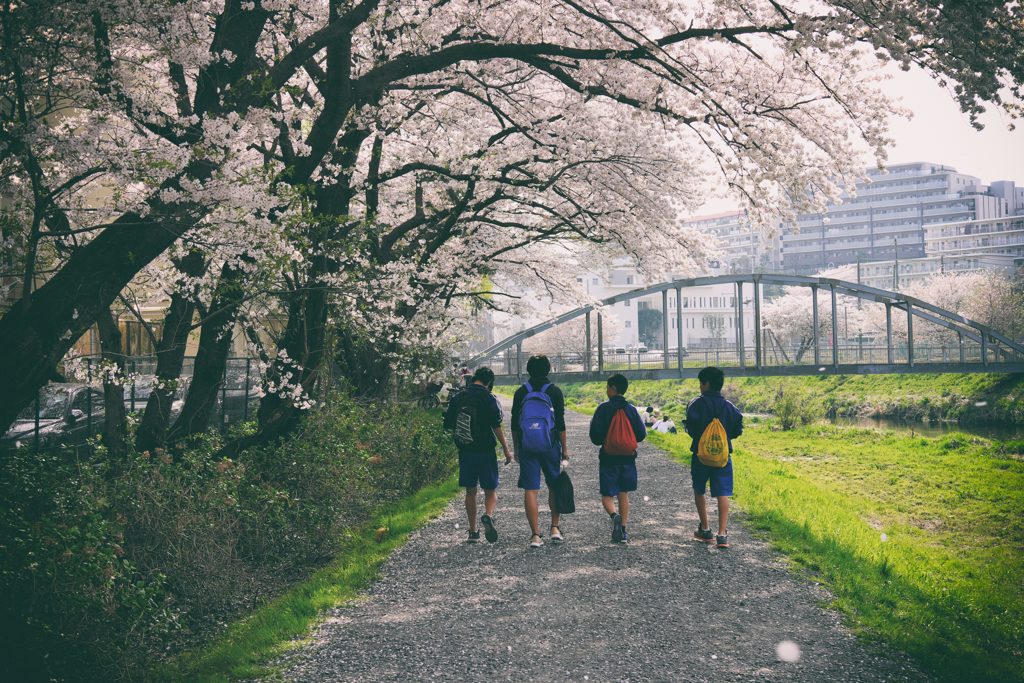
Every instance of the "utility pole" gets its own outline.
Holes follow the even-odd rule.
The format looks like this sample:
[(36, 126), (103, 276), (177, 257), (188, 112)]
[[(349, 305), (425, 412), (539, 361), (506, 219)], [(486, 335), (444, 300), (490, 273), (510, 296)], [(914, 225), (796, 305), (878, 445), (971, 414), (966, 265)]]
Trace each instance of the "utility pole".
[(893, 291), (899, 291), (898, 282), (898, 270), (899, 266), (898, 257), (898, 240), (895, 236), (893, 239), (894, 247), (894, 256), (893, 279)]
[[(857, 258), (857, 268), (856, 272), (857, 278), (857, 284), (860, 285), (862, 284), (861, 273), (861, 269), (862, 253), (858, 251)], [(857, 306), (859, 311), (861, 308), (861, 304), (862, 300), (859, 295), (857, 298)]]

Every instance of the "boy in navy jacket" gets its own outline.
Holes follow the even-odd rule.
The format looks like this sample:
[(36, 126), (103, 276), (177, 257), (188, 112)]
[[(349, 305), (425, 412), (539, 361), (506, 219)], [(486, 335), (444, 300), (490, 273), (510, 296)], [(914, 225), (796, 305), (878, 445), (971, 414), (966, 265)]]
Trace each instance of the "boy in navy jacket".
[[(693, 536), (698, 540), (707, 543), (717, 543), (718, 548), (729, 548), (727, 525), (730, 499), (733, 493), (733, 464), (731, 456), (733, 449), (732, 440), (741, 435), (743, 430), (742, 415), (738, 409), (721, 395), (725, 373), (717, 367), (706, 367), (697, 374), (701, 395), (690, 402), (686, 412), (686, 430), (692, 440), (691, 476), (700, 523)], [(717, 416), (726, 431), (730, 456), (724, 468), (707, 467), (697, 459), (698, 443), (706, 428)], [(709, 480), (711, 493), (718, 501), (719, 526), (717, 536), (710, 529), (707, 507), (706, 491)]]
[[(611, 518), (613, 543), (628, 543), (627, 525), (629, 512), (628, 492), (637, 490), (636, 451), (629, 455), (613, 455), (606, 452), (604, 446), (614, 417), (620, 409), (624, 411), (637, 442), (643, 441), (646, 436), (646, 430), (637, 409), (623, 398), (628, 386), (628, 381), (622, 374), (616, 374), (608, 378), (606, 392), (609, 400), (597, 407), (590, 425), (590, 437), (593, 444), (601, 446), (599, 454), (599, 474), (602, 505)], [(618, 513), (615, 507), (616, 497), (618, 501)]]

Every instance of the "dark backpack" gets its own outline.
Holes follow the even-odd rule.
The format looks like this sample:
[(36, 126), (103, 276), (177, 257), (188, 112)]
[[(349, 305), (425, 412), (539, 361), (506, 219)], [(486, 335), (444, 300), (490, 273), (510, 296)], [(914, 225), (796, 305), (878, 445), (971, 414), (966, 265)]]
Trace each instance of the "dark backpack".
[(457, 445), (465, 447), (470, 446), (481, 440), (482, 428), (484, 427), (480, 399), (466, 392), (460, 399), (454, 422), (454, 440)]

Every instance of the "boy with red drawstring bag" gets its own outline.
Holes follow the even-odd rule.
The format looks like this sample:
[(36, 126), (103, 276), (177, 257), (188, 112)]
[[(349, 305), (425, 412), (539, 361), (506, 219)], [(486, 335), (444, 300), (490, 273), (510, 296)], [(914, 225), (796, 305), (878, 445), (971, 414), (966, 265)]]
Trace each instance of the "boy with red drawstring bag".
[[(636, 457), (638, 444), (646, 438), (646, 430), (637, 409), (624, 398), (629, 382), (622, 374), (615, 374), (608, 379), (606, 390), (609, 400), (597, 407), (590, 425), (590, 439), (596, 445), (602, 446), (599, 453), (599, 474), (602, 505), (610, 517), (612, 528), (612, 543), (628, 543), (627, 525), (629, 512), (629, 492), (637, 489)], [(615, 505), (617, 499), (618, 511)]]

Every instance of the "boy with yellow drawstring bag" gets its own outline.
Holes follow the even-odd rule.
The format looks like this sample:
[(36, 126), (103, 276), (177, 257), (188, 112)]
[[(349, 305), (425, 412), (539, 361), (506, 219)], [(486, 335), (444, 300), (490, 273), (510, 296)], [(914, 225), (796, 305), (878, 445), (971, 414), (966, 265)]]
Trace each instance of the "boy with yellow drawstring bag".
[[(691, 476), (700, 523), (694, 534), (696, 540), (707, 543), (716, 543), (719, 548), (729, 548), (727, 524), (730, 498), (733, 492), (732, 440), (742, 434), (742, 413), (720, 394), (724, 383), (724, 373), (720, 368), (706, 367), (698, 373), (701, 395), (689, 403), (687, 410), (686, 429), (692, 440)], [(709, 481), (712, 496), (718, 500), (719, 526), (717, 535), (711, 532), (707, 510), (706, 491)]]

